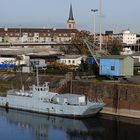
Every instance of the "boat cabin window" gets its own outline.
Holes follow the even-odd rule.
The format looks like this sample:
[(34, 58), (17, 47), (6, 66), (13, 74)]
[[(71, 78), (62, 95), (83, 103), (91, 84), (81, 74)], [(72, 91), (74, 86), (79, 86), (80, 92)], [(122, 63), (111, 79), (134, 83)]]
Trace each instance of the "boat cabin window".
[(40, 88), (35, 88), (36, 91), (47, 91), (48, 89), (49, 88), (38, 87)]
[(39, 88), (35, 88), (36, 91), (40, 91)]

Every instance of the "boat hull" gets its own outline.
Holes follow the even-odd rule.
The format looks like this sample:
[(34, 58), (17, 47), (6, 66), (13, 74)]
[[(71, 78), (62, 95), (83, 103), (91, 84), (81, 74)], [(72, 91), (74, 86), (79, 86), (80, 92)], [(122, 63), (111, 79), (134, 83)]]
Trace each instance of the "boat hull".
[(80, 115), (68, 114), (59, 114), (53, 113), (43, 112), (32, 110), (25, 109), (21, 108), (10, 107), (9, 105), (8, 109), (6, 106), (0, 106), (1, 108), (5, 108), (7, 112), (8, 111), (11, 109), (15, 110), (24, 111), (32, 113), (43, 114), (47, 115), (56, 116), (70, 118), (78, 118), (76, 119), (80, 118), (80, 119), (84, 118), (88, 118), (96, 116), (102, 109), (100, 109), (97, 111), (93, 113), (87, 114), (80, 114), (82, 115), (78, 114)]
[(64, 117), (77, 118), (82, 118), (94, 116), (103, 108), (103, 105), (97, 107), (97, 105), (78, 105), (69, 105), (65, 104), (63, 105), (51, 103), (45, 102), (37, 102), (36, 100), (32, 100), (32, 98), (28, 97), (24, 97), (25, 99), (20, 98), (17, 96), (13, 97), (15, 98), (11, 97), (7, 98), (5, 97), (0, 97), (0, 106), (2, 107), (6, 107), (4, 108), (9, 109), (23, 110), (25, 111), (38, 113), (50, 115), (60, 116)]

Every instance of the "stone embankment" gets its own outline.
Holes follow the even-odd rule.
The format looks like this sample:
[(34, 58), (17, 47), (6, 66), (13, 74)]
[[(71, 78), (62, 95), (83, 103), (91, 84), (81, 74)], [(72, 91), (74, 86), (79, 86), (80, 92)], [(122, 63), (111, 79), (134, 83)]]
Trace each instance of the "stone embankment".
[(112, 82), (102, 81), (98, 81), (94, 80), (94, 81), (87, 82), (89, 81), (73, 81), (73, 92), (78, 93), (84, 93), (90, 100), (101, 99), (105, 102), (105, 106), (103, 110), (101, 112), (103, 113), (129, 117), (140, 118), (140, 85), (136, 84), (128, 83)]
[[(13, 89), (17, 90), (21, 90), (24, 84), (24, 89), (27, 90), (29, 90), (32, 85), (35, 84), (36, 84), (36, 75), (33, 73), (29, 74), (21, 73), (23, 74), (19, 73), (9, 73), (11, 74), (5, 73), (6, 74), (1, 73), (0, 76), (0, 94), (1, 96), (5, 96), (7, 91)], [(39, 82), (40, 84), (44, 84), (44, 82), (49, 82), (50, 88), (53, 92), (54, 88), (56, 91), (56, 87), (59, 87), (59, 83), (60, 83), (62, 87), (62, 82), (59, 81), (63, 81), (64, 77), (64, 76), (49, 75), (45, 75), (41, 74), (43, 75), (39, 75)]]

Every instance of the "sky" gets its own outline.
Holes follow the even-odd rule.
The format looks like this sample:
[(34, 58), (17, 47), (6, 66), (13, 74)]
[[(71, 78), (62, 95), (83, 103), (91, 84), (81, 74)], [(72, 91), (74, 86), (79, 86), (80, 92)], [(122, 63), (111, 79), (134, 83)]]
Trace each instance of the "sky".
[[(94, 24), (93, 12), (91, 12), (91, 9), (100, 9), (100, 1), (102, 1), (102, 16), (101, 20), (102, 26), (102, 32), (106, 31), (107, 30), (112, 30), (117, 33), (121, 32), (121, 31), (126, 29), (130, 29), (131, 32), (136, 33), (140, 33), (140, 17), (139, 19), (140, 10), (139, 5), (140, 7), (140, 0), (0, 0), (1, 7), (0, 10), (0, 27), (25, 27), (54, 28), (66, 28), (66, 24), (69, 14), (70, 3), (71, 5), (72, 3), (74, 18), (76, 23), (75, 27), (78, 29), (83, 30), (87, 30), (93, 32)], [(96, 16), (96, 32), (99, 32), (99, 26), (100, 20), (99, 11), (98, 11), (95, 16)]]

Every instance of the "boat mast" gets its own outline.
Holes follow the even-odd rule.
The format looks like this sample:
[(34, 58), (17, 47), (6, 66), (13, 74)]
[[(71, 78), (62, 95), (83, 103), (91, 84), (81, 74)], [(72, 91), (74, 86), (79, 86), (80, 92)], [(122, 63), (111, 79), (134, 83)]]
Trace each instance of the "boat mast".
[(73, 73), (71, 72), (69, 72), (70, 82), (70, 93), (72, 93), (73, 89), (72, 81)]
[(38, 66), (36, 66), (36, 78), (37, 86), (39, 86), (39, 82), (38, 71)]

